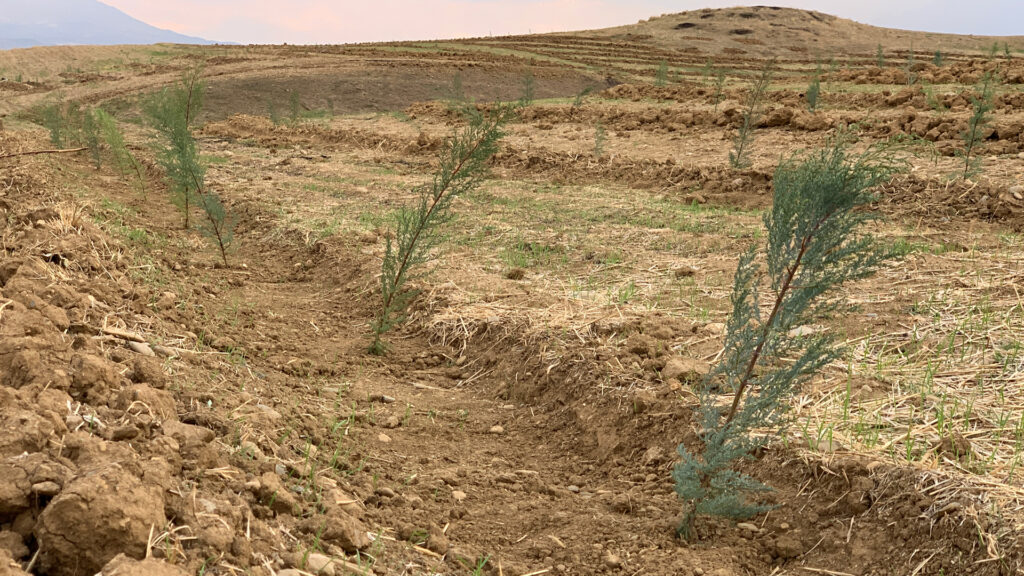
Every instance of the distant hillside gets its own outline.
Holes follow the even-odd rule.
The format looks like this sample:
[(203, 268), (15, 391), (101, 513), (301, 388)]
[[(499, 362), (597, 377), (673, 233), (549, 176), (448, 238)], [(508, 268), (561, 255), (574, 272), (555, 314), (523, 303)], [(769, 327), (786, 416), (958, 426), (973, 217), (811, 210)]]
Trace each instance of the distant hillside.
[(60, 45), (96, 45), (164, 43), (209, 44), (207, 40), (160, 29), (133, 18), (121, 11), (96, 0), (0, 0), (0, 49)]
[(965, 52), (983, 51), (997, 41), (1002, 49), (1004, 42), (1016, 52), (1024, 49), (1024, 36), (993, 37), (922, 32), (877, 27), (814, 11), (778, 7), (755, 6), (723, 9), (702, 9), (654, 17), (631, 25), (577, 33), (589, 37), (605, 37), (648, 44), (664, 49), (696, 53), (723, 53), (737, 56), (799, 58), (806, 56), (824, 57), (833, 55), (874, 53), (880, 44), (885, 51), (907, 50), (912, 46), (918, 52), (935, 50)]

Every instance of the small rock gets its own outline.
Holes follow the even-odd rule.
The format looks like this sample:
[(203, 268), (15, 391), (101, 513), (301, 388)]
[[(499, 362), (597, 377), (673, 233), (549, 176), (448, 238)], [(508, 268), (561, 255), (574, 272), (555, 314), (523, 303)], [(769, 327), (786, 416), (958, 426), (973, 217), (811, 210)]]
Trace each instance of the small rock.
[(606, 566), (611, 569), (618, 569), (622, 568), (623, 563), (621, 559), (618, 555), (609, 552), (604, 556), (603, 561)]
[(804, 550), (803, 544), (795, 537), (788, 535), (781, 535), (776, 539), (775, 546), (776, 557), (783, 559), (791, 559), (801, 555)]
[(726, 326), (724, 323), (716, 322), (705, 324), (704, 328), (707, 332), (713, 335), (721, 335), (725, 333)]
[(137, 353), (146, 356), (155, 356), (156, 354), (149, 344), (130, 341), (127, 344), (128, 348)]
[(337, 545), (347, 553), (351, 553), (368, 548), (372, 542), (367, 534), (366, 527), (358, 520), (350, 516), (339, 508), (330, 508), (326, 515), (307, 519), (299, 527), (308, 534), (318, 534), (323, 541)]
[(1012, 194), (1015, 199), (1020, 200), (1024, 199), (1024, 186), (1018, 185), (1017, 186), (1013, 186), (1009, 188), (1009, 192)]
[(395, 398), (382, 394), (371, 394), (368, 399), (371, 402), (387, 403), (388, 404), (397, 402)]
[(156, 302), (154, 307), (159, 311), (165, 311), (174, 307), (178, 296), (172, 292), (163, 292)]
[(57, 483), (50, 481), (44, 481), (31, 486), (32, 493), (42, 496), (54, 496), (60, 492), (61, 488)]
[(688, 204), (704, 204), (707, 202), (707, 198), (703, 195), (698, 192), (694, 192), (686, 195), (682, 199), (683, 203)]
[(334, 576), (336, 573), (334, 561), (329, 557), (322, 554), (315, 553), (311, 553), (306, 560), (305, 567), (306, 571), (327, 576)]
[(392, 440), (389, 436), (381, 432), (378, 436), (378, 440), (382, 443), (390, 443)]
[(293, 496), (291, 491), (286, 488), (279, 476), (271, 472), (267, 472), (262, 475), (260, 479), (260, 484), (259, 495), (262, 502), (270, 507), (275, 512), (279, 514), (295, 514), (300, 507), (298, 500)]
[(698, 381), (705, 377), (710, 370), (710, 366), (705, 362), (692, 358), (677, 356), (668, 360), (661, 372), (662, 378), (666, 383), (677, 379), (684, 382), (691, 382)]
[(111, 432), (110, 439), (113, 441), (123, 441), (132, 439), (138, 436), (139, 431), (135, 426), (129, 425), (117, 427)]
[(263, 452), (253, 441), (246, 441), (242, 442), (237, 451), (245, 458), (250, 458), (257, 461), (262, 461), (266, 458)]
[(380, 487), (375, 490), (375, 494), (385, 497), (389, 498), (393, 498), (397, 496), (396, 492), (392, 489), (388, 487)]
[(576, 493), (578, 494), (581, 490), (580, 486), (575, 485), (571, 485), (567, 487), (568, 492)]
[(490, 428), (488, 432), (491, 434), (495, 434), (497, 435), (504, 434), (505, 431), (503, 427), (499, 425), (495, 425)]
[(450, 542), (442, 529), (436, 526), (431, 526), (426, 544), (426, 548), (438, 554), (446, 554), (450, 547)]
[[(120, 553), (103, 567), (100, 573), (106, 576), (186, 576), (187, 573), (181, 567), (170, 564), (163, 560), (152, 558), (139, 561)], [(283, 573), (278, 571), (279, 575)]]
[(787, 337), (793, 338), (797, 338), (812, 335), (818, 331), (810, 326), (803, 325), (792, 329), (787, 333)]
[(663, 448), (656, 446), (651, 446), (645, 453), (643, 457), (643, 462), (645, 466), (657, 466), (667, 459), (667, 454)]
[(460, 490), (453, 490), (452, 495), (453, 499), (457, 502), (462, 502), (467, 498), (467, 494)]
[(674, 270), (674, 276), (678, 279), (687, 278), (695, 276), (697, 270), (690, 266), (682, 266)]
[(401, 424), (400, 418), (396, 415), (391, 415), (382, 422), (382, 426), (387, 429), (393, 429), (398, 428)]

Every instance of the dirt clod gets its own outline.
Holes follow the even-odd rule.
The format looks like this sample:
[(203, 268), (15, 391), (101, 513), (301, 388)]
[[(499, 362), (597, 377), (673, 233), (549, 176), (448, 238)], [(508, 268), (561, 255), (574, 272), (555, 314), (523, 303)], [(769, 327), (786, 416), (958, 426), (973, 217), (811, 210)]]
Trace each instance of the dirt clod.
[(161, 488), (145, 484), (121, 467), (116, 465), (101, 469), (88, 470), (81, 473), (43, 510), (35, 529), (35, 535), (40, 547), (39, 564), (44, 573), (56, 576), (73, 576), (82, 572), (95, 573), (120, 552), (139, 559), (144, 555), (151, 529), (158, 530), (166, 524)]

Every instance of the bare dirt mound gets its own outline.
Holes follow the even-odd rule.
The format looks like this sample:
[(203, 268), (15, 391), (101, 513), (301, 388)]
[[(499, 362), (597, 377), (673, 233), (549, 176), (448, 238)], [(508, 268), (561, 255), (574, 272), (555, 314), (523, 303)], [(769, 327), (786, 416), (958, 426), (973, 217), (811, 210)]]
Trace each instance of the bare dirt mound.
[(777, 56), (792, 58), (807, 54), (843, 53), (848, 54), (873, 54), (878, 44), (883, 44), (886, 50), (906, 50), (912, 47), (919, 50), (976, 51), (997, 41), (1016, 45), (1022, 43), (1023, 37), (981, 37), (896, 30), (867, 25), (815, 11), (769, 6), (751, 6), (722, 9), (705, 9), (658, 16), (632, 25), (578, 33), (586, 36), (627, 39), (669, 49), (699, 48), (703, 50), (728, 54), (744, 54), (755, 50), (759, 56)]

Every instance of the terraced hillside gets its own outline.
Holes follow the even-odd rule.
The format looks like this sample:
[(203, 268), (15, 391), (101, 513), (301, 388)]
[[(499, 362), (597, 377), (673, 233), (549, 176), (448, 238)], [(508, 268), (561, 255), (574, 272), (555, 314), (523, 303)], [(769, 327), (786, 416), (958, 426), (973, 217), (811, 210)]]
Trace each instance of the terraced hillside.
[[(571, 34), (345, 46), (47, 48), (0, 54), (0, 365), (0, 574), (381, 575), (471, 574), (878, 575), (1016, 574), (1022, 567), (1021, 465), (1024, 310), (1019, 287), (1024, 273), (1024, 41), (885, 32), (817, 13), (744, 7), (665, 16), (629, 27)], [(848, 350), (792, 399), (793, 423), (742, 469), (773, 488), (770, 511), (743, 523), (703, 518), (691, 543), (675, 537), (682, 510), (670, 474), (678, 445), (699, 443), (694, 412), (703, 376), (722, 354), (734, 269), (743, 249), (762, 242), (778, 162), (800, 150), (820, 147), (840, 134), (856, 139), (855, 149), (886, 143), (910, 165), (879, 189), (873, 209), (885, 217), (872, 227), (899, 258), (840, 294), (856, 310), (803, 329), (836, 334)], [(478, 189), (457, 200), (438, 259), (385, 357), (367, 354), (383, 258), (398, 207), (416, 201), (416, 188), (431, 179), (447, 137), (467, 122), (458, 107), (489, 108), (528, 94)], [(235, 217), (235, 247), (225, 258), (175, 208), (141, 107), (146, 98), (199, 64), (210, 89), (196, 132), (208, 184)], [(74, 141), (67, 152), (47, 154), (56, 106), (102, 107), (114, 116), (138, 165), (119, 168), (109, 145)], [(753, 136), (750, 167), (732, 168), (727, 158), (748, 107), (751, 79), (768, 65), (776, 71)], [(962, 155), (980, 81), (991, 71), (1000, 78), (976, 146), (981, 170), (964, 179)], [(817, 73), (822, 91), (812, 111), (806, 90)]]

